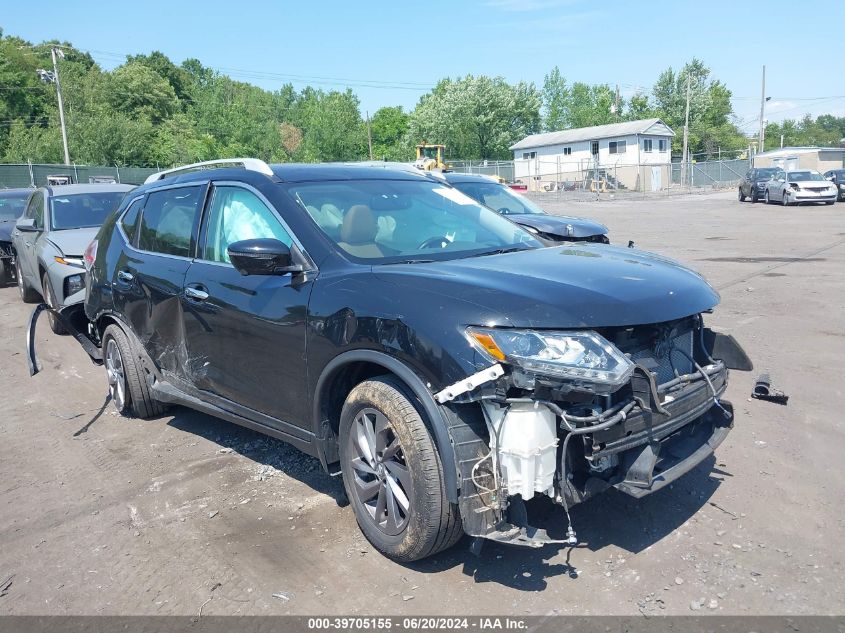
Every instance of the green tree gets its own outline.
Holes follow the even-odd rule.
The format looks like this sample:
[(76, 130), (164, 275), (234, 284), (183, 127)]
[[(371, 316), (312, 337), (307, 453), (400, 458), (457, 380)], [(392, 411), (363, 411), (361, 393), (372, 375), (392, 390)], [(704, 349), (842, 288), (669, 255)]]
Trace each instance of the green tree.
[(136, 62), (130, 62), (116, 69), (110, 74), (108, 82), (108, 102), (112, 109), (132, 117), (145, 118), (156, 124), (161, 123), (180, 108), (174, 89), (167, 80), (146, 65)]
[(383, 107), (376, 111), (370, 122), (373, 145), (373, 157), (379, 159), (401, 161), (410, 160), (412, 156), (405, 141), (408, 133), (409, 125), (409, 116), (400, 105), (392, 107)]
[(409, 132), (413, 140), (446, 144), (450, 157), (472, 159), (505, 159), (513, 156), (508, 147), (526, 135), (540, 131), (541, 96), (534, 85), (522, 82), (510, 86), (502, 77), (468, 76), (454, 80), (442, 79), (431, 93), (423, 97), (410, 117)]
[(311, 162), (328, 161), (349, 161), (360, 160), (367, 156), (367, 143), (365, 125), (360, 114), (358, 98), (350, 90), (326, 92), (309, 88), (302, 91), (295, 108), (295, 119), (303, 133), (302, 142), (295, 156), (300, 160)]
[(548, 131), (560, 131), (572, 127), (570, 114), (571, 100), (571, 91), (565, 79), (556, 65), (550, 73), (545, 76), (542, 92), (543, 114), (543, 130)]
[(681, 153), (683, 140), (682, 132), (685, 120), (687, 81), (689, 77), (690, 99), (689, 151), (693, 154), (706, 153), (710, 155), (717, 153), (720, 148), (730, 150), (740, 149), (746, 145), (745, 137), (732, 121), (731, 91), (719, 81), (710, 79), (710, 70), (699, 60), (694, 58), (676, 74), (671, 67), (661, 73), (653, 89), (654, 108), (658, 116), (677, 133), (673, 141), (673, 151)]

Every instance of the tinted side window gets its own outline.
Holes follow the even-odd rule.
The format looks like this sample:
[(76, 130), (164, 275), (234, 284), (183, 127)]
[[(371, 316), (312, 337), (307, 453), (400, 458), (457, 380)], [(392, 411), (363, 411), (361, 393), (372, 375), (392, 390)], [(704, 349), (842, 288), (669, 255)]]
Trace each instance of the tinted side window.
[(190, 245), (192, 232), (198, 208), (205, 186), (194, 186), (169, 189), (149, 194), (143, 211), (139, 228), (139, 240), (138, 245), (140, 249), (159, 253), (186, 257), (190, 257)]
[(209, 261), (230, 262), (227, 249), (230, 244), (241, 240), (261, 238), (274, 238), (291, 247), (292, 240), (281, 223), (267, 205), (257, 196), (248, 190), (237, 187), (221, 186), (215, 188), (209, 215), (206, 242), (204, 246), (202, 258)]
[(139, 198), (130, 204), (120, 220), (122, 228), (127, 237), (130, 244), (135, 244), (135, 235), (137, 231), (137, 227), (139, 218), (139, 214), (143, 204), (143, 198)]
[(37, 227), (44, 228), (44, 194), (40, 191), (36, 191), (31, 198), (26, 213), (26, 217), (35, 219), (35, 226)]

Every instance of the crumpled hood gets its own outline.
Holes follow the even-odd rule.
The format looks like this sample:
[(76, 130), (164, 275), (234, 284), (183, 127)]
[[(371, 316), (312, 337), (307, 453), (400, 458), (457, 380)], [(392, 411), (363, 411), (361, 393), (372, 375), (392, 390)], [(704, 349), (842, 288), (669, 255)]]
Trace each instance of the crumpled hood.
[(7, 242), (11, 242), (11, 233), (14, 229), (15, 225), (15, 221), (13, 220), (6, 221), (0, 220), (0, 241)]
[(66, 256), (77, 256), (81, 257), (87, 247), (94, 238), (99, 230), (99, 226), (98, 227), (86, 228), (52, 231), (47, 236), (48, 240), (61, 250), (62, 254)]
[(505, 217), (514, 222), (531, 227), (541, 232), (565, 238), (567, 237), (584, 238), (607, 234), (608, 228), (603, 224), (584, 218), (565, 216), (559, 216), (539, 214), (509, 214)]
[(441, 262), (375, 266), (372, 271), (381, 279), (403, 286), (405, 290), (417, 290), (461, 299), (484, 308), (487, 315), (500, 315), (494, 322), (474, 324), (545, 328), (587, 328), (634, 325), (669, 321), (705, 311), (719, 303), (719, 295), (700, 275), (672, 260), (649, 253), (632, 249), (589, 243), (545, 248)]

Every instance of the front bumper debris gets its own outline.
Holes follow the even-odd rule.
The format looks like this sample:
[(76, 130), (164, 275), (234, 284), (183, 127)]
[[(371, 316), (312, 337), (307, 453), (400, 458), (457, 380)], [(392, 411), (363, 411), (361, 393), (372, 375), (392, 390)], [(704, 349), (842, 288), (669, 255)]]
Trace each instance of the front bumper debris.
[(67, 332), (74, 337), (88, 355), (94, 364), (102, 365), (102, 352), (86, 334), (76, 327), (77, 319), (72, 317), (82, 310), (82, 304), (69, 305), (57, 311), (44, 303), (40, 303), (34, 309), (29, 320), (26, 331), (26, 342), (27, 358), (30, 376), (37, 374), (42, 369), (37, 357), (35, 346), (35, 330), (40, 315), (45, 311), (51, 312), (62, 324)]

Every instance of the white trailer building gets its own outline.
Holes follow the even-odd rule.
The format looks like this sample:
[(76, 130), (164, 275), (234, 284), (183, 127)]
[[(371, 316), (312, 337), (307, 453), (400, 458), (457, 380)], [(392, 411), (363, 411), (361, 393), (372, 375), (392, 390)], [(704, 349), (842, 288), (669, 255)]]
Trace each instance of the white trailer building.
[(658, 118), (648, 119), (530, 135), (510, 147), (514, 154), (514, 179), (523, 181), (533, 190), (550, 189), (574, 184), (589, 188), (625, 188), (640, 191), (654, 191), (668, 188), (671, 175), (671, 142), (676, 133)]

